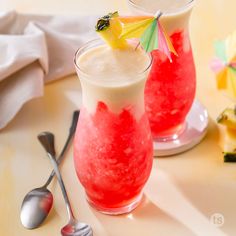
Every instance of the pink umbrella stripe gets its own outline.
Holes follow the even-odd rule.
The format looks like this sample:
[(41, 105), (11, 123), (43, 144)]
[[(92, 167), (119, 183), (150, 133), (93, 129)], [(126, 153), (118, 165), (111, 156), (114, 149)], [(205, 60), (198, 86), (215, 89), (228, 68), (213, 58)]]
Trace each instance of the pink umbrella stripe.
[(166, 55), (172, 63), (172, 61), (171, 54), (166, 40), (165, 37), (164, 32), (163, 34), (163, 30), (159, 21), (157, 22), (158, 26), (158, 49), (165, 54), (166, 54)]
[(218, 73), (225, 68), (226, 64), (219, 59), (217, 58), (216, 58), (212, 60), (210, 64), (211, 69), (216, 73)]

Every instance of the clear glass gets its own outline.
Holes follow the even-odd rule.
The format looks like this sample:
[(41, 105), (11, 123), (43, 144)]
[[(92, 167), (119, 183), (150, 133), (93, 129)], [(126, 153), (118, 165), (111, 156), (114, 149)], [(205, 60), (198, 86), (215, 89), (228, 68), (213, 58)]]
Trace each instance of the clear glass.
[[(196, 87), (196, 77), (195, 66), (190, 42), (188, 26), (190, 14), (194, 4), (193, 0), (189, 1), (185, 0), (158, 0), (154, 1), (146, 0), (129, 0), (128, 2), (133, 13), (142, 15), (153, 14), (159, 9), (163, 11), (163, 16), (161, 17), (161, 21), (171, 39), (174, 47), (177, 52), (178, 56), (172, 55), (172, 64), (165, 55), (157, 50), (152, 52), (153, 59), (153, 63), (145, 89), (145, 100), (146, 108), (153, 136), (158, 141), (163, 141), (176, 139), (183, 132), (186, 127), (185, 120), (187, 115), (190, 110), (194, 100)], [(157, 6), (164, 6), (163, 9)]]
[[(95, 40), (88, 43), (77, 51), (75, 58), (75, 65), (81, 83), (82, 91), (82, 106), (75, 136), (74, 143), (74, 163), (77, 175), (86, 192), (87, 199), (91, 206), (100, 211), (106, 214), (121, 214), (129, 212), (135, 208), (141, 200), (142, 194), (142, 190), (150, 174), (152, 166), (153, 153), (152, 136), (147, 116), (145, 112), (144, 99), (144, 90), (145, 84), (151, 64), (151, 57), (149, 56), (150, 62), (149, 66), (141, 73), (132, 75), (132, 82), (126, 83), (122, 86), (109, 85), (108, 78), (98, 78), (104, 83), (97, 83), (96, 75), (89, 74), (89, 71), (82, 71), (78, 62), (78, 58), (86, 51), (104, 44), (101, 40)], [(95, 107), (91, 111), (91, 104)]]

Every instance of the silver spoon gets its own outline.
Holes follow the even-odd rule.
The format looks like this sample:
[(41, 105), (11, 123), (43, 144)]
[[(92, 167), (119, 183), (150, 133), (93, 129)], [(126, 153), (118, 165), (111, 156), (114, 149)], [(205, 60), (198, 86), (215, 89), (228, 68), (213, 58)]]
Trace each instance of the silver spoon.
[(38, 138), (40, 142), (43, 146), (46, 151), (49, 158), (52, 164), (62, 191), (63, 196), (66, 204), (67, 213), (68, 213), (69, 220), (68, 224), (61, 229), (61, 232), (62, 236), (92, 236), (93, 234), (92, 228), (90, 226), (75, 219), (72, 210), (66, 190), (62, 177), (59, 170), (58, 165), (55, 158), (54, 141), (54, 137), (53, 133), (45, 132), (38, 135)]
[[(47, 181), (42, 187), (31, 190), (25, 197), (22, 203), (20, 215), (21, 222), (24, 227), (29, 229), (33, 229), (39, 227), (41, 223), (45, 220), (50, 211), (51, 208), (53, 204), (53, 196), (51, 192), (47, 189), (48, 186), (51, 182), (55, 174), (54, 170), (53, 170), (50, 175)], [(68, 137), (59, 157), (57, 162), (60, 164), (62, 160), (72, 138), (75, 132), (78, 119), (79, 115), (79, 111), (75, 111), (73, 114), (73, 117)]]

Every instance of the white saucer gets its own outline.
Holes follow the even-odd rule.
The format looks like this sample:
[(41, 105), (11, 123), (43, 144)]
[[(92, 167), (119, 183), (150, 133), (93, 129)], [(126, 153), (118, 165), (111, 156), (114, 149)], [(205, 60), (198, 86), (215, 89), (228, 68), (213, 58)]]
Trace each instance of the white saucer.
[(192, 148), (201, 142), (201, 141), (205, 136), (207, 132), (208, 122), (208, 113), (206, 109), (199, 101), (195, 100), (191, 109), (186, 119), (186, 127), (182, 134), (176, 139), (174, 140), (162, 142), (154, 141), (154, 155), (155, 157), (175, 155), (186, 151)]

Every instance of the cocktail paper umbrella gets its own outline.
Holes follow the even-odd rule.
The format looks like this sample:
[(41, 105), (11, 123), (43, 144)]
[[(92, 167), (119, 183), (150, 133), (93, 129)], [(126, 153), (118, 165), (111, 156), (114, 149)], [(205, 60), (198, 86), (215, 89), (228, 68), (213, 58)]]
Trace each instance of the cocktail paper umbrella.
[(145, 51), (150, 52), (156, 49), (157, 49), (165, 54), (166, 54), (170, 61), (172, 61), (171, 56), (171, 52), (175, 54), (177, 57), (177, 54), (173, 46), (169, 37), (162, 26), (159, 20), (162, 14), (162, 12), (158, 11), (155, 15), (155, 16), (134, 17), (132, 21), (132, 17), (126, 18), (128, 17), (119, 17), (118, 19), (121, 21), (122, 25), (122, 31), (120, 37), (120, 38), (124, 39), (139, 38), (141, 46), (142, 46)]
[(215, 48), (216, 58), (212, 60), (211, 65), (212, 70), (216, 73), (217, 87), (219, 89), (225, 90), (235, 97), (236, 97), (236, 31), (230, 35), (223, 41), (218, 41), (214, 44)]

